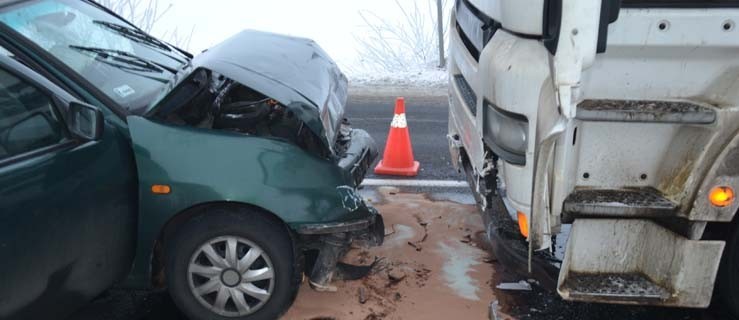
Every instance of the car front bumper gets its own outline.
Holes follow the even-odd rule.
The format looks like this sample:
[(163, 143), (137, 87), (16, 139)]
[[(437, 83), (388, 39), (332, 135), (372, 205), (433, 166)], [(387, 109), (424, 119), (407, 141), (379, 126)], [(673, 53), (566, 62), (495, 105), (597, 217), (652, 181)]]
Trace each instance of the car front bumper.
[(331, 223), (309, 224), (299, 227), (296, 231), (302, 239), (302, 243), (306, 249), (317, 249), (318, 253), (316, 260), (310, 269), (310, 286), (318, 291), (334, 291), (335, 287), (330, 284), (336, 270), (338, 262), (353, 245), (366, 248), (382, 245), (384, 237), (384, 221), (381, 215), (372, 207), (367, 207), (370, 214), (366, 217), (348, 221)]

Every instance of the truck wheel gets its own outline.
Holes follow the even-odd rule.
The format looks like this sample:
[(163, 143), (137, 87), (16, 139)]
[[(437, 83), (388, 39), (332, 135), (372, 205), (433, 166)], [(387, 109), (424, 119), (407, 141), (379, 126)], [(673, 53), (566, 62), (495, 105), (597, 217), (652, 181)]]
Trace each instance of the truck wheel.
[(169, 292), (178, 308), (190, 319), (249, 319), (277, 319), (290, 307), (297, 293), (295, 256), (291, 239), (285, 227), (264, 217), (259, 213), (246, 209), (212, 209), (187, 221), (166, 244), (166, 269)]
[(720, 268), (717, 281), (719, 297), (721, 301), (730, 313), (733, 315), (735, 319), (739, 319), (739, 231), (738, 233), (735, 226), (727, 242), (724, 254)]

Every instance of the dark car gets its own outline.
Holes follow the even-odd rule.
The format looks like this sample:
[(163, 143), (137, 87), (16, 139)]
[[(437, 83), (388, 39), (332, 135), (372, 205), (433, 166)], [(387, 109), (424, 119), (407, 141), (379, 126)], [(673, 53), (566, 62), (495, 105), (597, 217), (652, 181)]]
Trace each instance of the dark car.
[(374, 142), (365, 131), (351, 128), (344, 115), (347, 92), (347, 79), (323, 50), (311, 40), (246, 30), (193, 58), (190, 54), (152, 37), (93, 1), (46, 0), (42, 1), (0, 1), (0, 135), (0, 256), (0, 319), (60, 318), (121, 280), (124, 286), (168, 289), (176, 305), (192, 319), (275, 319), (291, 305), (303, 274), (307, 269), (311, 285), (318, 290), (328, 289), (338, 259), (352, 243), (368, 246), (381, 244), (384, 228), (381, 217), (356, 191), (377, 154)]

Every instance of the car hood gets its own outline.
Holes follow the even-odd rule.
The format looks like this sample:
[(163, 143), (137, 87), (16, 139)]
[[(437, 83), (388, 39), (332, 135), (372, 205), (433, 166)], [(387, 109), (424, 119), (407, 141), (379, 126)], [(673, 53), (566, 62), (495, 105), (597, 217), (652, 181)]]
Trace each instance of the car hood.
[(344, 115), (347, 96), (348, 81), (336, 64), (313, 40), (251, 30), (245, 30), (196, 56), (191, 62), (191, 70), (202, 68), (209, 69), (278, 101), (292, 110), (317, 135), (324, 138), (327, 145), (331, 150), (334, 143)]

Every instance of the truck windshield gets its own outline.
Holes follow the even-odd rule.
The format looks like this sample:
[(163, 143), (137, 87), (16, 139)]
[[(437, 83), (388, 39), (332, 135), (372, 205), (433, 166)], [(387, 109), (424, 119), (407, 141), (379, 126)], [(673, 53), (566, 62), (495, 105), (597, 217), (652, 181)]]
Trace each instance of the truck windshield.
[(72, 69), (113, 100), (133, 113), (145, 109), (177, 71), (189, 61), (189, 57), (180, 51), (86, 1), (72, 0), (40, 0), (38, 1), (27, 1), (0, 8), (0, 22), (24, 36)]

